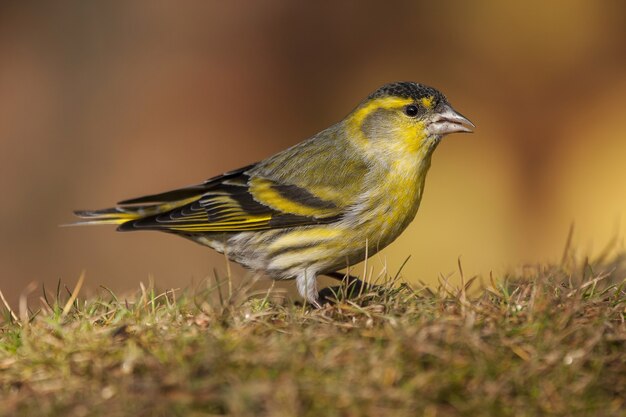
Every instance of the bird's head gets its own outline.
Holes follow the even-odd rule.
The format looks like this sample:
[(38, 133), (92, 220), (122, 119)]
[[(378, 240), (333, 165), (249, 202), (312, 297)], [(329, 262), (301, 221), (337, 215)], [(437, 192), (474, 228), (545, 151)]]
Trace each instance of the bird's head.
[(385, 85), (368, 96), (346, 119), (352, 133), (351, 137), (363, 147), (385, 151), (416, 152), (433, 149), (444, 135), (460, 132), (472, 132), (475, 125), (465, 117), (452, 108), (443, 94), (434, 88), (412, 82), (398, 82)]

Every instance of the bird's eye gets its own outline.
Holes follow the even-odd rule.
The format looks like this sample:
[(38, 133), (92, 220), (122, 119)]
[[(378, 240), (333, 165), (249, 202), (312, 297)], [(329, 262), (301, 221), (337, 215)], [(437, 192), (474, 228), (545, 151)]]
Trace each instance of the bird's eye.
[(418, 107), (414, 105), (409, 105), (405, 107), (404, 111), (406, 115), (410, 117), (416, 117), (419, 111)]

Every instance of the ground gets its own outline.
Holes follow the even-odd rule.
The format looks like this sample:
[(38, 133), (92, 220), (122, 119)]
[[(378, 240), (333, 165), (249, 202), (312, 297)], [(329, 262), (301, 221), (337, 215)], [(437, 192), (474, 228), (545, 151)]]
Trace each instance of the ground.
[(0, 323), (0, 416), (9, 416), (327, 416), (626, 416), (626, 286), (624, 280), (624, 255), (607, 259), (525, 267), (507, 276), (473, 280), (464, 276), (459, 286), (442, 280), (437, 288), (403, 283), (400, 277), (383, 277), (379, 290), (353, 295), (337, 294), (338, 301), (319, 310), (271, 295), (252, 296), (243, 288), (233, 288), (229, 280), (216, 280), (194, 290), (159, 292), (143, 285), (136, 296), (123, 300), (105, 289), (99, 297), (85, 300), (77, 297), (79, 290), (47, 292), (41, 306), (11, 310), (5, 305)]

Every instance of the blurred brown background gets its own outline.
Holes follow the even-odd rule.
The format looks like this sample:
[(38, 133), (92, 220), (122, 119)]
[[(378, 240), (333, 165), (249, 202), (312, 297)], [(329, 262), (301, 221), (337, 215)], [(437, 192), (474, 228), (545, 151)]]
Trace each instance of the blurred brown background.
[(443, 1), (439, 2), (213, 2), (3, 2), (0, 6), (0, 184), (3, 196), (0, 208), (0, 288), (13, 304), (31, 280), (53, 287), (59, 278), (72, 287), (81, 270), (87, 270), (87, 291), (106, 285), (117, 291), (132, 289), (152, 276), (159, 287), (184, 287), (226, 267), (222, 256), (180, 238), (158, 233), (115, 234), (112, 227), (61, 228), (57, 225), (73, 221), (72, 209), (106, 207), (121, 199), (195, 183), (222, 172), (262, 159), (303, 139), (343, 117), (372, 90), (389, 81), (413, 80), (436, 86), (479, 127), (474, 135), (448, 137), (436, 152), (421, 210), (413, 224), (395, 244), (369, 262), (378, 269), (385, 262), (392, 273), (411, 255), (403, 276), (433, 283), (440, 274), (456, 276), (456, 259), (461, 256), (466, 274), (497, 272), (522, 262), (559, 259), (571, 222), (576, 224), (575, 241), (582, 252), (598, 251), (613, 235), (624, 236), (626, 168), (626, 2), (558, 1), (552, 2)]

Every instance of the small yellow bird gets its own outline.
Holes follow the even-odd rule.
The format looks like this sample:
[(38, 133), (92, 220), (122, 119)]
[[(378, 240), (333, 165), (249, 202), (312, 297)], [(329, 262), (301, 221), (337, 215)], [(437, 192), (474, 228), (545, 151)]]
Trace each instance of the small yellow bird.
[(343, 120), (308, 139), (265, 160), (212, 178), (198, 185), (123, 201), (113, 208), (91, 211), (75, 211), (76, 215), (85, 219), (77, 224), (118, 224), (120, 231), (155, 230), (177, 234), (226, 254), (231, 259), (253, 270), (265, 273), (275, 279), (295, 279), (300, 294), (314, 306), (319, 306), (316, 278), (319, 274), (341, 277), (336, 271), (362, 261), (394, 241), (413, 219), (418, 210), (433, 152), (444, 135), (457, 132), (472, 132), (473, 123), (452, 108), (443, 94), (433, 88), (413, 82), (398, 82), (385, 85), (368, 96)]

